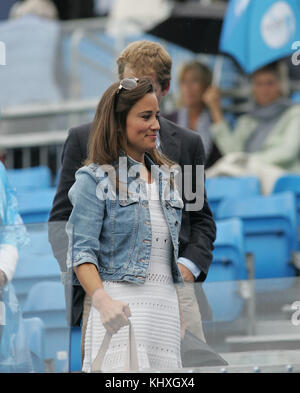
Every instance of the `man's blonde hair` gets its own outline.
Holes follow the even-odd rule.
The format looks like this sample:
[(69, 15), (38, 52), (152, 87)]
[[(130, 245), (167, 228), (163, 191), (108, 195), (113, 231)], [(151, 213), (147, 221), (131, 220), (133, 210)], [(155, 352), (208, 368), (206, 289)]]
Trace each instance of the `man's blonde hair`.
[(127, 66), (135, 73), (140, 76), (150, 75), (154, 75), (163, 90), (168, 87), (171, 77), (172, 60), (168, 53), (161, 44), (155, 42), (145, 41), (137, 41), (130, 44), (124, 49), (117, 60), (119, 78), (123, 80), (125, 66)]

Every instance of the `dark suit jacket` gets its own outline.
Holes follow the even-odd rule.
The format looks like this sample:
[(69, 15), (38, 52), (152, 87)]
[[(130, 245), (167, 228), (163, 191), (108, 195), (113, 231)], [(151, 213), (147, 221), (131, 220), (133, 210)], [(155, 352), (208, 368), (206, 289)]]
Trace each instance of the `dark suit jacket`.
[[(216, 163), (222, 156), (222, 155), (217, 146), (213, 141), (213, 143), (212, 148), (210, 153), (206, 156), (205, 163), (205, 169), (207, 169)], [(177, 123), (178, 119), (178, 111), (175, 111), (169, 114), (164, 114), (165, 118), (175, 123)]]
[[(196, 264), (202, 272), (196, 281), (205, 281), (212, 258), (213, 243), (216, 235), (216, 227), (205, 195), (204, 205), (201, 211), (183, 211), (182, 223), (179, 240), (180, 241), (179, 256), (188, 258)], [(75, 180), (75, 173), (82, 165), (87, 156), (87, 147), (91, 124), (84, 125), (71, 129), (64, 145), (62, 156), (62, 167), (57, 190), (50, 215), (49, 221), (67, 221), (72, 210), (72, 206), (68, 198), (68, 192)], [(204, 151), (202, 142), (200, 136), (192, 131), (182, 128), (166, 119), (161, 117), (159, 121), (160, 123), (160, 138), (162, 150), (169, 158), (177, 163), (181, 166), (184, 174), (184, 165), (203, 165), (204, 161)], [(62, 236), (66, 238), (66, 234), (55, 230), (49, 230), (49, 237), (54, 254), (59, 262), (62, 271), (66, 271), (66, 250), (61, 247), (57, 248), (55, 244), (61, 243)], [(73, 287), (73, 324), (78, 324), (81, 318), (83, 291), (81, 287), (77, 288)], [(193, 175), (193, 185), (197, 179)], [(184, 202), (184, 191), (182, 195)], [(64, 243), (67, 244), (67, 238)]]

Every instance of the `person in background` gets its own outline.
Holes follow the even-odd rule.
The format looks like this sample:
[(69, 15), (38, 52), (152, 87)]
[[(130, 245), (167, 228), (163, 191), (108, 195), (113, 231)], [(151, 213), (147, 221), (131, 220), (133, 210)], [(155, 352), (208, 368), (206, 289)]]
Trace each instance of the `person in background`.
[(215, 143), (223, 155), (235, 152), (242, 152), (247, 153), (253, 158), (260, 162), (272, 165), (288, 172), (300, 172), (300, 105), (293, 104), (284, 96), (285, 88), (285, 81), (282, 75), (280, 67), (278, 63), (272, 63), (254, 72), (251, 78), (253, 99), (253, 107), (248, 113), (243, 115), (238, 118), (235, 128), (232, 131), (224, 118), (220, 103), (220, 95), (219, 90), (215, 87), (210, 87), (204, 95), (203, 99), (206, 105), (209, 109), (213, 124), (211, 128), (213, 139)]
[(26, 15), (32, 14), (39, 17), (54, 20), (58, 19), (58, 14), (57, 9), (54, 3), (50, 0), (27, 0), (20, 2), (18, 2), (11, 8), (9, 16), (10, 19), (14, 19), (19, 18)]
[(213, 140), (210, 128), (212, 122), (209, 110), (207, 108), (203, 100), (203, 96), (207, 89), (211, 86), (212, 80), (212, 73), (207, 66), (197, 61), (193, 61), (183, 65), (178, 78), (180, 93), (180, 97), (179, 108), (175, 111), (169, 114), (165, 114), (165, 117), (183, 127), (188, 128), (198, 133), (202, 139), (206, 156), (205, 167), (208, 168), (216, 162), (221, 156), (220, 152)]

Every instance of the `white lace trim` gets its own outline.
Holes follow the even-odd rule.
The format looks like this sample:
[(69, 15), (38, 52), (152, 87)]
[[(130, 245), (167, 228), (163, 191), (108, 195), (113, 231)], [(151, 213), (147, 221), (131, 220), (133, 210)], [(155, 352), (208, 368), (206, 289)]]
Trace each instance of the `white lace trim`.
[[(167, 348), (162, 347), (153, 345), (137, 344), (138, 353), (140, 369), (157, 368), (161, 370), (164, 369), (180, 368), (182, 366), (178, 360), (178, 356), (179, 354), (174, 351)], [(108, 370), (117, 370), (123, 371), (124, 367), (127, 345), (123, 345), (119, 344), (111, 347), (112, 352), (107, 354), (105, 357), (103, 371)]]

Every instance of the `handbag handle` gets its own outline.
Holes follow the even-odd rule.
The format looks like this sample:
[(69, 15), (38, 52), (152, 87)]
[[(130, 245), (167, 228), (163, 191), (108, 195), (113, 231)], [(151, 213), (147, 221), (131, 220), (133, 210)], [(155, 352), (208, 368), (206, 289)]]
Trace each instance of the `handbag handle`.
[[(129, 322), (129, 333), (127, 347), (124, 371), (137, 370), (139, 369), (138, 364), (138, 360), (136, 342), (134, 331), (130, 321)], [(109, 347), (112, 336), (110, 333), (106, 332), (104, 338), (100, 347), (97, 355), (92, 364), (91, 368), (91, 372), (100, 371), (104, 360), (105, 355)]]

